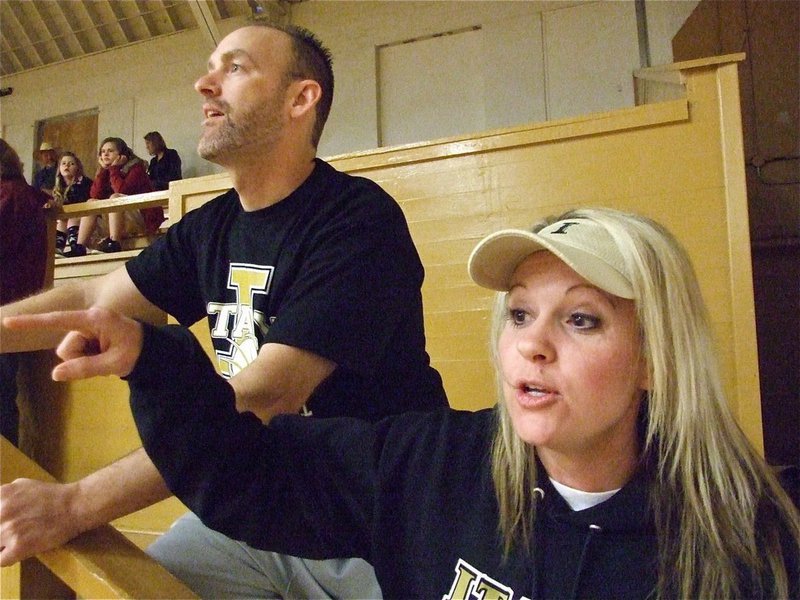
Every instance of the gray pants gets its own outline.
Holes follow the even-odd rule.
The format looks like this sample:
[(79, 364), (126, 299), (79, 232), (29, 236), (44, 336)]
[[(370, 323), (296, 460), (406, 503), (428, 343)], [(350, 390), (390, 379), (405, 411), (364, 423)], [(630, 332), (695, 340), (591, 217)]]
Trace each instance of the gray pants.
[(311, 598), (316, 599), (341, 598), (370, 600), (383, 598), (372, 567), (361, 559), (308, 560), (254, 549), (243, 543), (231, 539), (203, 525), (196, 515), (188, 513), (177, 520), (170, 529), (147, 549), (147, 553), (204, 599), (238, 598)]

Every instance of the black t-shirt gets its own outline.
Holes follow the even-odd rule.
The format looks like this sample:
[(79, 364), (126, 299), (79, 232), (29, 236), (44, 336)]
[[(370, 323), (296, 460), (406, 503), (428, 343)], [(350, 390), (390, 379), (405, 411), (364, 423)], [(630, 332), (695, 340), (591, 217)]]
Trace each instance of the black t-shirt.
[(319, 159), (311, 176), (287, 198), (265, 209), (245, 213), (234, 189), (187, 214), (163, 237), (127, 264), (129, 275), (142, 294), (186, 326), (207, 315), (220, 372), (230, 378), (254, 359), (262, 343), (278, 343), (305, 349), (335, 362), (339, 367), (314, 393), (305, 407), (315, 416), (352, 416), (372, 420), (397, 412), (447, 405), (440, 375), (430, 366), (425, 344), (421, 294), (423, 269), (402, 212), (397, 203), (374, 182), (339, 172)]

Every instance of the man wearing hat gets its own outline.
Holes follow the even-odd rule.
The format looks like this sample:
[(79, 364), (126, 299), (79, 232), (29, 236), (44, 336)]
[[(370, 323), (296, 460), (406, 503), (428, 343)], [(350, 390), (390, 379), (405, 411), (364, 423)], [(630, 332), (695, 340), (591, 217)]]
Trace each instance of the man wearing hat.
[(53, 146), (47, 142), (43, 142), (40, 146), (38, 153), (38, 161), (42, 166), (37, 172), (34, 177), (33, 187), (42, 191), (52, 196), (52, 191), (54, 187), (57, 170), (56, 152)]

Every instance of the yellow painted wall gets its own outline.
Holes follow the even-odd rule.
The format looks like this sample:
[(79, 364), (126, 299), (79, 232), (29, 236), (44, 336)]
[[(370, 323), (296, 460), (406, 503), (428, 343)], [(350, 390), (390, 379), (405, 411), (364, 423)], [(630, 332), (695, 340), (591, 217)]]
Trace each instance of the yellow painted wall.
[(471, 248), (483, 236), (502, 227), (526, 227), (543, 216), (579, 206), (603, 205), (647, 214), (669, 227), (687, 248), (693, 260), (712, 319), (730, 401), (744, 430), (758, 448), (762, 443), (749, 238), (742, 149), (736, 61), (709, 61), (688, 62), (672, 68), (685, 80), (686, 99), (491, 133), (482, 137), (409, 146), (332, 160), (338, 168), (375, 179), (402, 204), (428, 275), (423, 290), (429, 350), (436, 367), (441, 371), (451, 403), (458, 408), (475, 409), (493, 404), (493, 385), (487, 347), (490, 293), (471, 284), (464, 268)]

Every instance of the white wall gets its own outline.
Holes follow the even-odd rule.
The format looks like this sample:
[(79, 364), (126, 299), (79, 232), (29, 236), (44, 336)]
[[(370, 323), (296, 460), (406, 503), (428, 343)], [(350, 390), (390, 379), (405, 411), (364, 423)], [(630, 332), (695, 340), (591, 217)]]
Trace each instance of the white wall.
[(646, 0), (645, 8), (648, 31), (651, 65), (667, 64), (673, 62), (671, 40), (698, 4), (700, 0)]
[[(195, 151), (201, 118), (201, 97), (193, 90), (193, 83), (204, 70), (208, 56), (213, 49), (199, 30), (193, 30), (114, 50), (4, 78), (2, 85), (13, 87), (13, 94), (0, 99), (0, 123), (3, 137), (17, 150), (25, 165), (29, 178), (33, 168), (32, 159), (37, 120), (94, 108), (98, 108), (98, 140), (108, 136), (118, 136), (127, 141), (139, 156), (148, 158), (143, 137), (148, 131), (159, 130), (169, 146), (177, 149), (182, 156), (184, 176), (191, 177), (220, 171), (218, 167), (199, 158)], [(242, 22), (230, 21), (226, 32)]]
[[(485, 110), (487, 126), (497, 127), (541, 117), (542, 83), (536, 80), (542, 72), (542, 54), (536, 54), (541, 38), (541, 11), (562, 10), (577, 2), (433, 1), (429, 2), (315, 1), (292, 5), (292, 21), (315, 31), (335, 55), (336, 91), (332, 113), (319, 149), (322, 156), (372, 148), (378, 144), (376, 46), (479, 24), (496, 41), (480, 67), (483, 78), (497, 91), (487, 96)], [(146, 156), (142, 135), (151, 130), (160, 130), (168, 144), (181, 152), (186, 178), (220, 171), (218, 167), (200, 159), (195, 153), (202, 103), (191, 85), (203, 71), (212, 48), (198, 29), (5, 78), (1, 85), (15, 88), (13, 95), (0, 99), (0, 133), (20, 154), (30, 175), (36, 124), (39, 120), (93, 108), (99, 108), (98, 139), (114, 134), (127, 140), (140, 156)], [(652, 63), (671, 62), (670, 39), (698, 2), (649, 0), (647, 6)], [(223, 35), (245, 21), (232, 19), (219, 24)], [(591, 39), (596, 32), (590, 29), (573, 31), (572, 37)], [(519, 39), (528, 30), (530, 37)], [(633, 49), (635, 42), (625, 41)], [(638, 61), (638, 54), (628, 60)]]

